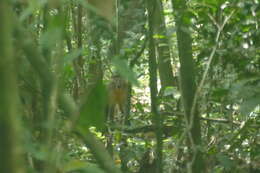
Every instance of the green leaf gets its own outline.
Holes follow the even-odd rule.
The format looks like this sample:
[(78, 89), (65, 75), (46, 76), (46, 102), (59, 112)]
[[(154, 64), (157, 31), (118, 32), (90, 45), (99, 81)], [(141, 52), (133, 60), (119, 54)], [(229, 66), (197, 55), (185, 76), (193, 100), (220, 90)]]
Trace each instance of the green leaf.
[(229, 170), (232, 169), (232, 168), (234, 165), (233, 161), (226, 155), (219, 153), (221, 154), (217, 154), (217, 158), (221, 165), (225, 168)]
[(70, 63), (76, 58), (80, 56), (83, 52), (83, 50), (81, 49), (77, 49), (72, 51), (64, 57), (64, 64), (66, 64)]
[(227, 95), (229, 91), (228, 89), (222, 88), (217, 88), (213, 90), (212, 96), (214, 101), (221, 102), (222, 98), (227, 96)]
[(80, 130), (81, 131), (85, 129), (87, 129), (92, 126), (96, 127), (98, 130), (102, 130), (104, 128), (105, 114), (107, 99), (107, 94), (105, 86), (102, 82), (101, 82), (92, 87), (88, 92), (89, 94), (85, 97), (87, 97), (81, 108), (80, 115), (77, 126)]
[(40, 38), (40, 43), (43, 49), (44, 48), (45, 48), (53, 50), (53, 47), (54, 49), (57, 43), (58, 42), (62, 40), (62, 32), (63, 32), (61, 28), (52, 28), (50, 29), (49, 29), (45, 32), (44, 32)]
[(168, 96), (173, 95), (173, 96), (175, 99), (179, 99), (181, 95), (177, 88), (175, 87), (166, 87), (163, 94), (164, 96)]
[(79, 171), (81, 170), (81, 172), (88, 173), (103, 173), (105, 172), (101, 169), (95, 164), (90, 163), (79, 160), (73, 160), (71, 161), (64, 166), (63, 170), (66, 172)]
[(240, 108), (240, 112), (243, 114), (247, 115), (248, 114), (256, 108), (256, 106), (260, 105), (260, 94), (259, 94), (254, 97), (249, 98), (243, 102), (243, 103)]
[(152, 38), (159, 39), (165, 38), (165, 36), (164, 35), (156, 34), (152, 36), (154, 37)]
[(123, 78), (128, 80), (131, 83), (135, 85), (138, 85), (138, 82), (135, 74), (132, 70), (128, 65), (126, 60), (121, 59), (117, 58), (113, 58), (112, 61), (112, 63), (115, 67), (118, 72)]

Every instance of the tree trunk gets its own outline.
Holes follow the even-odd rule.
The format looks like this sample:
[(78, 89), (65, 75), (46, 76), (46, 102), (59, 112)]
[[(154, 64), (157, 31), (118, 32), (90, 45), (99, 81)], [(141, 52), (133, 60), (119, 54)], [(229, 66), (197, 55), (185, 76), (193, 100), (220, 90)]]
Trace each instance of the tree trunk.
[(166, 87), (175, 85), (174, 80), (173, 72), (171, 62), (171, 57), (169, 41), (167, 35), (165, 20), (163, 12), (163, 5), (161, 1), (162, 0), (156, 0), (154, 10), (154, 14), (153, 19), (154, 17), (154, 24), (153, 22), (155, 34), (159, 36), (156, 39), (156, 47), (158, 55), (158, 66), (159, 74), (162, 90), (163, 91)]
[[(85, 84), (84, 77), (84, 60), (82, 55), (80, 55), (73, 61), (73, 65), (76, 75), (74, 83), (73, 96), (76, 101), (80, 98), (79, 97), (82, 93), (83, 88), (85, 87), (84, 84)], [(83, 40), (82, 35), (82, 23), (83, 9), (81, 4), (78, 4), (77, 8), (77, 21), (75, 16), (74, 16), (73, 20), (75, 20), (74, 23), (76, 24), (73, 26), (77, 28), (74, 28), (77, 33), (76, 35), (77, 39), (77, 45), (78, 49), (82, 49), (83, 45), (82, 44)], [(74, 10), (73, 8), (72, 11)], [(74, 15), (76, 14), (72, 14)]]
[(156, 136), (156, 143), (157, 141), (156, 150), (156, 157), (155, 161), (156, 167), (156, 173), (162, 173), (163, 171), (162, 158), (163, 157), (162, 152), (163, 143), (162, 130), (162, 122), (163, 122), (162, 118), (158, 112), (157, 107), (157, 96), (158, 92), (157, 87), (157, 67), (155, 49), (155, 45), (153, 36), (154, 34), (153, 19), (154, 15), (153, 11), (155, 7), (155, 1), (147, 0), (148, 19), (149, 31), (148, 37), (149, 43), (149, 72), (150, 80), (149, 78), (150, 84), (149, 82), (150, 87), (151, 107), (151, 111), (153, 119), (153, 123), (154, 123), (156, 127), (156, 132), (155, 130)]
[[(189, 161), (192, 165), (191, 166), (191, 171), (195, 173), (199, 173), (204, 172), (203, 166), (204, 168), (202, 157), (202, 153), (195, 148), (201, 145), (201, 133), (199, 117), (197, 109), (192, 113), (191, 111), (195, 93), (196, 88), (195, 83), (195, 72), (193, 59), (192, 54), (192, 40), (191, 35), (189, 29), (190, 24), (190, 20), (188, 16), (188, 12), (187, 7), (185, 1), (179, 0), (172, 0), (173, 8), (175, 12), (175, 18), (177, 30), (177, 39), (178, 49), (180, 64), (180, 81), (181, 85), (180, 85), (182, 96), (183, 106), (184, 104), (185, 117), (187, 121), (187, 128), (188, 128), (191, 123), (192, 125), (191, 129), (188, 129), (190, 131), (191, 137), (188, 137), (188, 147), (190, 152)], [(192, 163), (192, 158), (194, 160)]]
[(21, 162), (21, 158), (19, 156), (18, 149), (20, 145), (17, 141), (18, 141), (17, 128), (18, 125), (16, 121), (18, 113), (17, 111), (18, 97), (16, 80), (15, 73), (15, 69), (13, 65), (15, 64), (14, 59), (12, 52), (14, 51), (12, 47), (12, 32), (13, 30), (10, 22), (11, 21), (11, 11), (10, 2), (7, 0), (0, 0), (0, 19), (1, 23), (0, 30), (0, 88), (0, 134), (1, 138), (0, 143), (0, 172), (7, 173), (22, 173), (23, 171), (19, 166), (19, 162)]

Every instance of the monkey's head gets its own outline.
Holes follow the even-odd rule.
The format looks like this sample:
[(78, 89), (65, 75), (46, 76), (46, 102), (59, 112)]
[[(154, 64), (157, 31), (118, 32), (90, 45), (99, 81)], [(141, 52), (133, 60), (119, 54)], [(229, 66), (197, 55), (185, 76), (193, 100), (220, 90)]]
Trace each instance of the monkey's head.
[(121, 89), (126, 87), (126, 81), (118, 74), (116, 74), (112, 76), (112, 84), (115, 89)]

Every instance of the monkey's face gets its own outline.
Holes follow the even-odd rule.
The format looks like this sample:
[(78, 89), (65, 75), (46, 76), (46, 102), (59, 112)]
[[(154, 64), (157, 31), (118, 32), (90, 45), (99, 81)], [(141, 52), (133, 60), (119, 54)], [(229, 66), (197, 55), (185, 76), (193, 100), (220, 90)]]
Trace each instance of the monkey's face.
[(112, 84), (114, 89), (121, 89), (126, 87), (126, 81), (124, 80), (119, 76), (113, 76), (112, 80)]
[(124, 87), (124, 81), (121, 79), (117, 79), (114, 81), (114, 85), (115, 89), (125, 88)]

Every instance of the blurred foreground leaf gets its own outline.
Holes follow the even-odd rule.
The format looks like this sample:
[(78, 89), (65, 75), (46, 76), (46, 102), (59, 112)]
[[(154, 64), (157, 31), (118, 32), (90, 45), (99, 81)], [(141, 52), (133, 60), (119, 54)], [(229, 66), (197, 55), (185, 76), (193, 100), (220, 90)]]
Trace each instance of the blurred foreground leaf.
[(84, 102), (81, 108), (80, 115), (77, 126), (79, 129), (85, 131), (84, 129), (87, 129), (92, 126), (96, 127), (99, 131), (100, 130), (104, 128), (105, 115), (106, 103), (107, 96), (106, 89), (104, 84), (100, 82), (101, 83), (98, 83), (94, 86), (88, 91), (87, 97)]
[(64, 170), (66, 172), (79, 171), (83, 173), (104, 173), (104, 171), (95, 164), (89, 163), (79, 160), (71, 160), (70, 162), (65, 165)]

